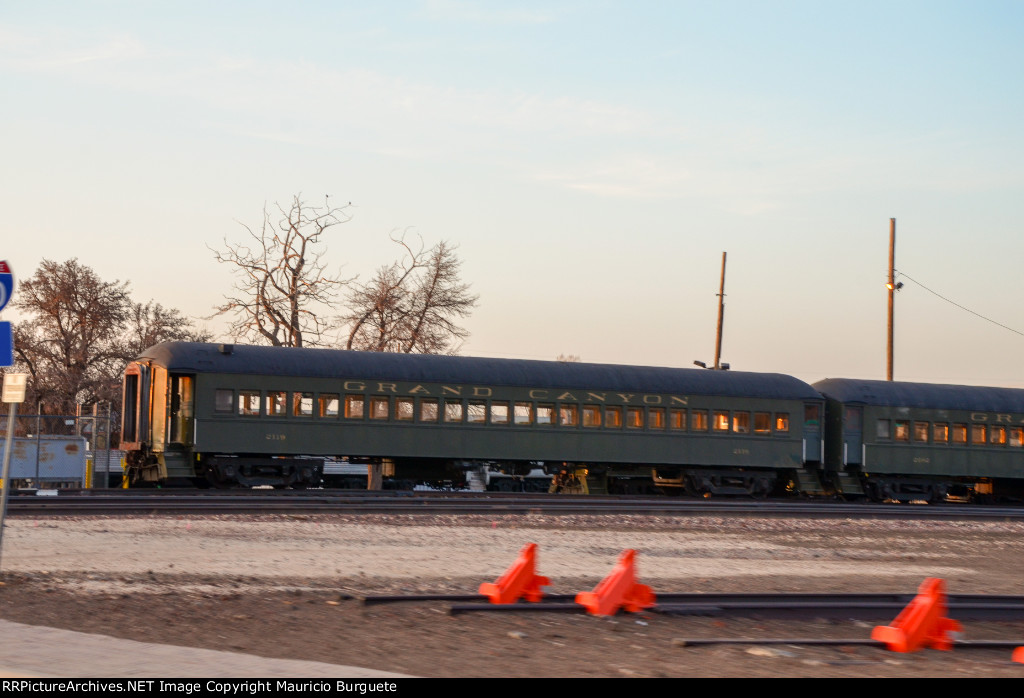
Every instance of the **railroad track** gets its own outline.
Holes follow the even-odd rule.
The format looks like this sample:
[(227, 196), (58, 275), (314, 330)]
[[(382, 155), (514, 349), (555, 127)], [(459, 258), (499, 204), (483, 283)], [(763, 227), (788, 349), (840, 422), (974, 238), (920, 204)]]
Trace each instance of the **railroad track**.
[(1024, 520), (1024, 506), (986, 506), (963, 504), (924, 505), (852, 503), (811, 500), (783, 500), (701, 499), (661, 497), (500, 493), (338, 490), (42, 490), (13, 492), (8, 501), (9, 515), (124, 515), (187, 514), (200, 515), (235, 514), (496, 514), (592, 515), (743, 516), (809, 518), (863, 518), (981, 520)]
[[(861, 621), (887, 624), (904, 610), (916, 595), (912, 594), (873, 593), (836, 594), (811, 593), (657, 593), (655, 605), (642, 613), (679, 616), (743, 617), (764, 620), (809, 621)], [(364, 605), (410, 602), (446, 602), (450, 615), (473, 613), (535, 613), (539, 612), (586, 613), (586, 609), (575, 601), (575, 595), (550, 594), (537, 603), (491, 604), (485, 597), (476, 595), (438, 595), (367, 596), (362, 599)], [(946, 615), (959, 621), (997, 621), (1002, 623), (1024, 621), (1024, 596), (955, 594), (947, 596)], [(680, 639), (680, 645), (732, 644), (843, 645), (884, 646), (866, 634), (856, 638), (826, 638), (710, 637)], [(993, 649), (1013, 649), (1023, 644), (1020, 638), (1005, 640), (966, 640), (954, 635), (956, 648)]]

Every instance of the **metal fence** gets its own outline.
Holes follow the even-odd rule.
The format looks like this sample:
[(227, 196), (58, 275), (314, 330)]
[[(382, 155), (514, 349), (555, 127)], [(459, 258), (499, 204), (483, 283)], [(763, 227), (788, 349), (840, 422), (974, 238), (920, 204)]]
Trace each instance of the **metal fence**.
[[(109, 413), (104, 415), (17, 415), (9, 477), (12, 488), (101, 488), (122, 486), (123, 472), (123, 453), (111, 447), (111, 437), (115, 417)], [(0, 416), (0, 434), (6, 434), (8, 414)], [(0, 437), (0, 454), (6, 446), (4, 437)]]

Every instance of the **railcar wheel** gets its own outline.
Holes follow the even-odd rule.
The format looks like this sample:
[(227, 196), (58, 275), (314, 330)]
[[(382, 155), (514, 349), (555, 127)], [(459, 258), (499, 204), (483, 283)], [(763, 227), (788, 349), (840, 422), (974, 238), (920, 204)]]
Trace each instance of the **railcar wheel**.
[(212, 469), (208, 469), (205, 474), (205, 478), (209, 486), (218, 489), (230, 489), (233, 485), (232, 483), (223, 481), (218, 478), (215, 471)]

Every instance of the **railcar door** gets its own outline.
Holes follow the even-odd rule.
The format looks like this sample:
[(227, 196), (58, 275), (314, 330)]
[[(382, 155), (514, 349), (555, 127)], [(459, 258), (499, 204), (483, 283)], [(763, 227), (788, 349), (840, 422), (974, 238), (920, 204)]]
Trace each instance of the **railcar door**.
[(843, 465), (860, 465), (862, 461), (863, 439), (862, 408), (846, 406), (844, 410), (843, 419)]
[(193, 443), (194, 419), (193, 376), (172, 374), (170, 378), (169, 413), (169, 442), (189, 446)]
[(136, 362), (131, 364), (126, 368), (123, 385), (122, 440), (123, 447), (134, 450), (139, 448), (141, 443), (148, 441), (148, 431), (149, 366)]
[(804, 438), (804, 462), (821, 462), (823, 449), (821, 416), (822, 412), (822, 405), (818, 403), (805, 403), (805, 413), (803, 434)]

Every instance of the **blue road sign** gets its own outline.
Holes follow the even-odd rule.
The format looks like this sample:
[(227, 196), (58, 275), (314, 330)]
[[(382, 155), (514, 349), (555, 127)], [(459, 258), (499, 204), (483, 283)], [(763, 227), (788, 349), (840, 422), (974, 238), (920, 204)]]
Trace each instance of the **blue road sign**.
[(13, 346), (13, 329), (10, 322), (0, 322), (0, 367), (9, 367), (14, 365)]
[(6, 261), (0, 261), (0, 310), (3, 310), (9, 301), (13, 292), (14, 283), (12, 274), (9, 266)]

